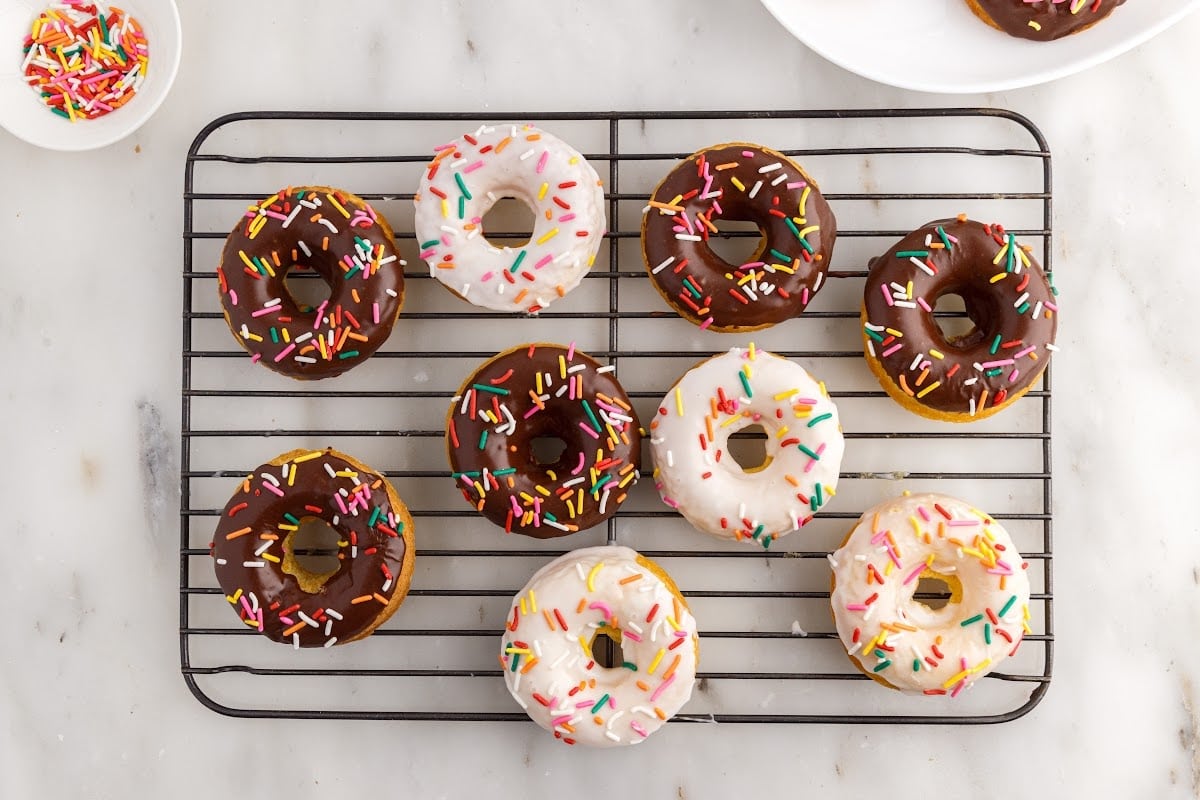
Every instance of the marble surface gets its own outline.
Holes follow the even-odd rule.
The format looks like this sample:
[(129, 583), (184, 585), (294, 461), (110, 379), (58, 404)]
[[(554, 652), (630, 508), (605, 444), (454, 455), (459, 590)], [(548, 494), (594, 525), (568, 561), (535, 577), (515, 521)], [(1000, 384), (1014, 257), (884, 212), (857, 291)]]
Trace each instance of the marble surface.
[[(1185, 798), (1200, 795), (1200, 639), (1200, 523), (1183, 509), (1198, 476), (1200, 385), (1190, 377), (1198, 362), (1189, 339), (1196, 259), (1175, 241), (1200, 219), (1198, 134), (1192, 77), (1200, 73), (1200, 16), (1099, 69), (1048, 86), (1002, 94), (953, 98), (919, 95), (876, 85), (828, 65), (786, 35), (756, 3), (694, 2), (544, 3), (536, 10), (505, 14), (470, 3), (264, 3), (183, 0), (185, 55), (176, 87), (156, 117), (135, 137), (93, 154), (53, 155), (0, 134), (0, 235), (6, 279), (0, 290), (0, 444), (6, 557), (0, 560), (5, 635), (0, 645), (0, 795), (6, 798), (364, 794), (439, 798), (485, 792), (697, 798), (790, 792), (847, 799), (886, 789), (894, 796), (1044, 797)], [(193, 700), (179, 676), (176, 632), (180, 243), (183, 158), (195, 131), (219, 113), (249, 108), (424, 110), (923, 106), (992, 105), (1021, 111), (1044, 128), (1055, 156), (1060, 287), (1070, 299), (1056, 369), (1056, 665), (1045, 702), (1019, 722), (980, 728), (674, 726), (641, 747), (619, 752), (584, 752), (560, 747), (532, 725), (393, 724), (232, 720), (215, 715)]]

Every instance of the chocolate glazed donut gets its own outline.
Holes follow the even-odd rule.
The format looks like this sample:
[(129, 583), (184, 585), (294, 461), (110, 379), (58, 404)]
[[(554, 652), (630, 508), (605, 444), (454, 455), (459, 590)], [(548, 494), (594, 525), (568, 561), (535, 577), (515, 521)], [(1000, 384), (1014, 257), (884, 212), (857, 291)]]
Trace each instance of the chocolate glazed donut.
[[(867, 362), (883, 387), (900, 404), (921, 416), (962, 423), (989, 416), (1014, 402), (1038, 381), (1054, 348), (1058, 310), (1051, 282), (1034, 259), (1002, 226), (979, 223), (962, 217), (932, 222), (905, 237), (881, 257), (872, 261), (865, 289), (862, 315)], [(959, 294), (974, 328), (962, 336), (948, 338), (934, 319), (933, 309), (942, 295)]]
[[(227, 237), (217, 272), (221, 304), (231, 332), (255, 360), (275, 371), (299, 379), (319, 379), (339, 375), (370, 357), (386, 340), (403, 304), (404, 280), (390, 225), (367, 203), (353, 194), (328, 187), (288, 188), (250, 207), (243, 219)], [(314, 309), (299, 305), (284, 283), (289, 270), (311, 268), (330, 286), (330, 297)]]
[[(328, 448), (324, 450), (296, 450), (281, 455), (247, 475), (221, 514), (211, 549), (217, 580), (230, 604), (246, 624), (274, 641), (290, 643), (297, 647), (313, 647), (347, 643), (367, 636), (398, 608), (408, 592), (415, 556), (413, 524), (409, 511), (387, 480), (351, 457)], [(301, 524), (312, 519), (324, 521), (338, 534), (337, 568), (326, 574), (313, 573), (296, 560), (293, 543)]]
[(990, 25), (1012, 36), (1038, 41), (1049, 41), (1082, 31), (1105, 18), (1126, 0), (966, 0), (975, 14)]
[[(446, 440), (451, 469), (467, 501), (494, 524), (536, 538), (558, 537), (593, 526), (613, 515), (639, 476), (641, 434), (636, 413), (610, 367), (603, 367), (573, 346), (540, 343), (523, 345), (501, 353), (483, 364), (465, 382), (448, 411)], [(535, 439), (559, 439), (566, 446), (552, 463), (542, 463), (534, 452)]]
[[(814, 181), (796, 164), (779, 152), (753, 144), (729, 143), (700, 150), (675, 167), (656, 188), (642, 219), (642, 250), (653, 285), (678, 314), (694, 324), (721, 332), (755, 331), (799, 315), (824, 283), (836, 235), (836, 220)], [(758, 250), (746, 264), (730, 264), (712, 251), (708, 244), (724, 220), (751, 221), (759, 227), (763, 240)]]

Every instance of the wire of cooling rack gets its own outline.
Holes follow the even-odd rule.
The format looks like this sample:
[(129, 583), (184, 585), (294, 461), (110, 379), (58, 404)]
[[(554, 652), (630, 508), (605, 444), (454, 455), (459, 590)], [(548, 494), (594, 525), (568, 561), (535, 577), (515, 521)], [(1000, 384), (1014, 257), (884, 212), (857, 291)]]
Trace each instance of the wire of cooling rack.
[[(1030, 186), (989, 191), (881, 191), (860, 185), (840, 185), (825, 198), (847, 207), (939, 203), (948, 216), (962, 203), (1020, 201), (1037, 207), (1030, 224), (1009, 230), (1041, 241), (1042, 265), (1052, 270), (1052, 164), (1046, 140), (1033, 123), (1016, 113), (992, 109), (473, 114), (248, 112), (219, 117), (200, 131), (187, 154), (184, 184), (180, 556), (180, 657), (185, 681), (200, 703), (230, 716), (412, 720), (517, 721), (527, 717), (510, 704), (492, 654), (509, 600), (524, 579), (507, 586), (474, 586), (490, 565), (514, 564), (517, 576), (578, 545), (572, 537), (545, 543), (483, 530), (472, 547), (453, 546), (441, 534), (475, 524), (478, 516), (455, 495), (419, 494), (413, 506), (421, 564), (437, 561), (429, 576), (417, 576), (404, 609), (365, 642), (311, 655), (273, 644), (236, 623), (212, 577), (207, 544), (226, 491), (257, 464), (288, 448), (269, 440), (335, 444), (350, 439), (440, 452), (443, 431), (438, 425), (451, 391), (383, 381), (348, 384), (341, 378), (314, 384), (291, 383), (244, 365), (215, 304), (215, 256), (239, 205), (269, 194), (285, 182), (300, 185), (316, 169), (420, 167), (439, 138), (422, 138), (425, 129), (465, 131), (489, 122), (520, 121), (593, 130), (598, 147), (582, 148), (606, 182), (609, 240), (584, 284), (596, 287), (590, 307), (563, 303), (538, 317), (568, 338), (576, 325), (597, 324), (590, 354), (636, 373), (651, 362), (686, 365), (741, 341), (689, 330), (690, 347), (671, 348), (666, 333), (647, 348), (626, 330), (677, 326), (674, 314), (641, 298), (651, 295), (637, 251), (639, 210), (649, 196), (642, 166), (657, 176), (691, 152), (646, 144), (648, 126), (695, 126), (716, 131), (710, 140), (753, 140), (755, 126), (834, 126), (836, 147), (792, 147), (766, 142), (801, 161), (919, 157), (948, 167), (952, 159), (1034, 165)], [(1011, 480), (1034, 488), (1020, 504), (993, 516), (1028, 531), (1023, 551), (1034, 579), (1034, 632), (1025, 637), (1026, 656), (978, 683), (984, 702), (955, 706), (936, 698), (898, 699), (851, 668), (828, 619), (826, 555), (836, 544), (836, 529), (816, 544), (795, 533), (769, 553), (671, 534), (657, 547), (631, 540), (631, 527), (678, 525), (678, 516), (658, 505), (646, 480), (637, 489), (649, 500), (628, 504), (604, 529), (606, 542), (630, 544), (652, 558), (733, 575), (748, 568), (742, 584), (706, 589), (680, 584), (691, 601), (771, 609), (770, 620), (701, 630), (707, 652), (714, 642), (738, 650), (732, 666), (699, 673), (704, 709), (675, 718), (690, 722), (765, 723), (977, 724), (1009, 721), (1030, 712), (1049, 688), (1053, 659), (1051, 385), (1049, 369), (1042, 384), (1022, 401), (1028, 411), (1012, 428), (983, 425), (925, 425), (868, 432), (847, 427), (848, 450), (901, 444), (1022, 449), (1016, 461), (994, 469), (933, 467), (907, 472), (905, 463), (888, 463), (884, 469), (843, 470), (842, 481), (971, 482), (975, 487)], [(328, 402), (428, 404), (424, 427), (386, 425), (379, 404), (352, 418), (380, 424), (312, 424), (321, 412), (295, 414), (307, 425), (230, 424), (224, 409), (269, 406), (322, 407)], [(992, 121), (1012, 128), (1027, 144), (854, 144), (856, 130), (900, 123), (929, 124)], [(373, 357), (379, 371), (434, 358), (462, 374), (503, 348), (544, 334), (455, 349), (408, 347), (395, 339)], [(400, 319), (415, 329), (447, 322), (498, 327), (521, 318), (458, 304), (421, 306), (410, 298)], [(849, 365), (862, 356), (856, 334), (825, 347), (770, 349), (803, 362)], [(378, 464), (398, 486), (450, 484), (447, 468), (417, 460), (397, 466)], [(266, 142), (290, 145), (318, 126), (334, 126), (349, 144), (334, 152), (269, 152)], [(865, 403), (868, 417), (895, 410), (883, 391), (852, 381), (829, 387), (838, 403)], [(635, 403), (655, 404), (676, 374), (665, 365), (650, 378), (623, 381)], [(909, 231), (898, 226), (847, 226), (839, 209), (839, 242), (858, 239), (885, 245)], [(859, 316), (855, 301), (830, 310), (816, 300), (802, 318), (808, 324), (851, 327)], [(857, 292), (867, 268), (847, 266), (837, 253), (829, 275)], [(360, 145), (378, 125), (404, 132), (413, 146)], [(809, 632), (777, 622), (806, 602), (823, 628)], [(231, 168), (294, 176), (273, 185), (246, 186)], [(400, 192), (349, 189), (372, 202), (411, 201), (415, 179)], [(478, 602), (476, 626), (438, 610), (456, 601)], [(862, 509), (823, 510), (820, 519), (845, 531)], [(433, 285), (423, 265), (410, 254), (405, 280)], [(410, 223), (391, 218), (401, 249), (415, 238)], [(436, 650), (430, 662), (410, 662), (399, 651)], [(775, 695), (795, 697), (798, 705), (767, 712)], [(780, 583), (779, 573), (797, 564), (805, 576)], [(384, 698), (391, 691), (398, 701), (350, 702), (363, 694)], [(407, 618), (406, 608), (424, 602), (436, 607)], [(270, 126), (283, 126), (291, 136), (265, 137)], [(446, 643), (463, 645), (466, 655), (440, 651)]]

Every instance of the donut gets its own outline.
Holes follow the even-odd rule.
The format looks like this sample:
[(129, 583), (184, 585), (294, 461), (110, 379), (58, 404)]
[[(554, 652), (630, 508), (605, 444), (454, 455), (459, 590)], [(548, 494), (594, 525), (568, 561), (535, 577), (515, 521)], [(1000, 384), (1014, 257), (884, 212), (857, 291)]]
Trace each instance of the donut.
[[(649, 428), (655, 484), (663, 501), (684, 516), (696, 529), (724, 538), (757, 543), (767, 549), (774, 540), (807, 524), (836, 492), (844, 444), (837, 408), (824, 388), (800, 364), (751, 346), (747, 349), (736, 348), (694, 366), (667, 391)], [(727, 452), (729, 436), (756, 423), (766, 431), (766, 461), (760, 466), (744, 470)]]
[[(815, 181), (797, 164), (779, 152), (755, 144), (729, 143), (700, 150), (674, 167), (658, 185), (643, 212), (641, 242), (645, 264), (653, 286), (681, 317), (703, 328), (727, 333), (759, 330), (799, 315), (824, 284), (836, 236), (836, 220)], [(712, 237), (721, 235), (720, 224), (728, 220), (752, 222), (758, 226), (763, 236), (757, 252), (744, 264), (730, 264), (708, 247)]]
[[(839, 549), (829, 557), (833, 568), (831, 605), (838, 635), (853, 663), (866, 675), (884, 685), (906, 693), (955, 696), (1016, 652), (1028, 628), (1030, 585), (1022, 560), (1006, 530), (988, 515), (961, 500), (941, 494), (907, 495), (882, 502), (864, 513)], [(937, 578), (951, 587), (950, 599), (943, 607), (935, 609), (913, 597), (922, 578)]]
[(967, 0), (967, 4), (978, 17), (991, 26), (1012, 36), (1037, 41), (1049, 41), (1080, 32), (1103, 20), (1126, 0)]
[[(416, 208), (415, 226), (421, 253), (433, 276), (454, 293), (476, 305), (499, 311), (537, 313), (578, 285), (592, 265), (606, 227), (602, 184), (594, 169), (578, 151), (551, 134), (529, 125), (484, 126), (436, 148), (434, 160), (423, 174), (414, 201)], [(505, 197), (521, 200), (533, 210), (536, 219), (528, 243), (519, 247), (496, 247), (488, 241), (482, 219), (497, 201)]]
[[(871, 264), (865, 287), (862, 315), (866, 362), (888, 394), (907, 409), (922, 416), (943, 421), (964, 422), (985, 418), (1011, 405), (1038, 381), (1054, 348), (1058, 309), (1052, 284), (1031, 254), (998, 224), (986, 225), (960, 216), (956, 219), (934, 221), (911, 233)], [(948, 294), (961, 296), (974, 328), (964, 335), (948, 338), (934, 319), (933, 310), (939, 298)]]
[[(685, 600), (670, 577), (656, 564), (628, 547), (604, 546), (574, 550), (539, 569), (516, 597), (504, 632), (499, 656), (508, 690), (533, 721), (566, 743), (605, 747), (640, 743), (657, 730), (689, 700), (696, 675), (699, 647), (696, 623)], [(606, 667), (596, 641), (603, 634), (618, 645), (619, 660)]]
[[(220, 515), (211, 549), (218, 584), (244, 624), (270, 639), (299, 647), (327, 647), (365, 638), (393, 614), (408, 594), (415, 556), (413, 521), (405, 505), (387, 479), (352, 457), (328, 448), (321, 450), (296, 449), (271, 460), (246, 476)], [(296, 532), (308, 520), (321, 520), (338, 534), (338, 568), (322, 575), (299, 564), (292, 549)]]
[[(446, 441), (452, 473), (466, 500), (495, 525), (536, 538), (553, 538), (589, 528), (611, 517), (627, 497), (627, 491), (639, 478), (641, 434), (637, 414), (610, 366), (603, 366), (572, 345), (536, 343), (521, 345), (501, 353), (484, 363), (466, 380), (452, 402), (447, 416)], [(559, 439), (565, 448), (554, 462), (540, 463), (533, 447), (538, 439)]]
[[(339, 375), (370, 357), (386, 340), (403, 304), (404, 280), (390, 225), (367, 202), (349, 192), (324, 186), (287, 188), (252, 206), (226, 239), (217, 273), (220, 299), (230, 331), (255, 362), (295, 379), (319, 379)], [(329, 286), (330, 296), (315, 309), (297, 303), (284, 281), (291, 270), (311, 269)]]

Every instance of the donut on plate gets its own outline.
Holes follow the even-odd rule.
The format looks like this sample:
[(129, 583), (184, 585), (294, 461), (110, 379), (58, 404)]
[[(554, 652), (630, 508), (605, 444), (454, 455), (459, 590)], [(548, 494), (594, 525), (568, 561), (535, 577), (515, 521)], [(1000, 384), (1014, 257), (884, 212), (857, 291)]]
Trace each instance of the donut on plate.
[[(780, 152), (749, 143), (729, 143), (702, 149), (674, 167), (654, 191), (642, 216), (641, 241), (646, 268), (653, 286), (679, 315), (696, 325), (721, 332), (754, 331), (799, 315), (824, 284), (837, 232), (835, 217), (812, 178), (798, 165)], [(757, 225), (762, 236), (759, 248), (745, 263), (729, 264), (708, 245), (726, 221), (748, 221)]]
[[(430, 274), (454, 293), (476, 305), (499, 311), (536, 313), (577, 286), (591, 267), (605, 231), (604, 197), (600, 179), (586, 159), (566, 142), (530, 125), (507, 125), (484, 126), (436, 148), (436, 155), (422, 177), (414, 201), (416, 208), (415, 226), (422, 257), (429, 265)], [(502, 198), (520, 199), (534, 211), (535, 219), (530, 239), (523, 247), (496, 247), (488, 241), (482, 217)]]
[[(602, 366), (573, 345), (534, 343), (511, 348), (482, 364), (463, 384), (447, 412), (446, 440), (451, 468), (466, 500), (495, 525), (536, 538), (558, 537), (594, 526), (612, 516), (626, 499), (628, 490), (639, 478), (641, 436), (637, 415), (610, 366)], [(537, 440), (558, 440), (563, 449), (544, 463), (535, 449)]]
[[(603, 546), (572, 551), (542, 567), (516, 596), (501, 642), (500, 660), (508, 690), (534, 721), (566, 743), (605, 747), (636, 744), (653, 734), (688, 701), (695, 681), (699, 649), (697, 626), (686, 601), (672, 580), (658, 565), (625, 546)], [(604, 665), (598, 640), (603, 635), (616, 644), (620, 659)]]
[[(908, 693), (955, 696), (1015, 653), (1029, 627), (1030, 584), (1021, 557), (1005, 529), (990, 516), (960, 500), (939, 493), (894, 497), (866, 511), (838, 550), (829, 557), (833, 566), (831, 604), (838, 635), (855, 665), (868, 676), (886, 686)], [(913, 597), (922, 578), (939, 579), (951, 587), (949, 602), (936, 609)]]
[[(766, 549), (779, 537), (805, 526), (836, 492), (844, 444), (837, 408), (822, 385), (797, 363), (752, 346), (748, 349), (736, 348), (694, 366), (666, 393), (649, 428), (655, 484), (664, 502), (677, 510), (698, 530), (737, 541), (756, 542)], [(766, 461), (746, 470), (728, 453), (730, 435), (757, 424), (766, 432)]]
[[(388, 337), (403, 304), (404, 279), (390, 224), (365, 201), (347, 191), (321, 186), (287, 188), (250, 207), (237, 227), (227, 237), (217, 272), (220, 297), (226, 321), (238, 342), (251, 354), (252, 360), (291, 378), (318, 379), (339, 375), (370, 357)], [(329, 286), (329, 297), (314, 309), (297, 302), (284, 282), (290, 271), (310, 268)]]
[[(862, 316), (866, 362), (889, 395), (907, 409), (922, 416), (943, 421), (964, 422), (985, 418), (1011, 405), (1038, 382), (1055, 347), (1058, 307), (1053, 286), (1030, 252), (1000, 225), (976, 222), (962, 217), (932, 222), (911, 233), (871, 263), (865, 289)], [(960, 295), (974, 327), (964, 335), (948, 337), (935, 321), (933, 310), (942, 295)]]
[[(387, 479), (351, 457), (329, 448), (322, 450), (294, 450), (277, 457), (246, 476), (221, 513), (211, 548), (218, 584), (245, 625), (274, 640), (298, 647), (326, 647), (365, 638), (396, 611), (409, 590), (415, 555), (413, 521), (405, 505)], [(297, 561), (293, 543), (299, 528), (310, 520), (321, 520), (338, 534), (337, 567), (329, 573), (316, 574)]]
[(1103, 20), (1126, 0), (967, 0), (967, 4), (978, 17), (993, 27), (1015, 37), (1039, 41), (1049, 41), (1080, 32)]

